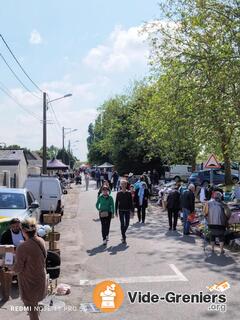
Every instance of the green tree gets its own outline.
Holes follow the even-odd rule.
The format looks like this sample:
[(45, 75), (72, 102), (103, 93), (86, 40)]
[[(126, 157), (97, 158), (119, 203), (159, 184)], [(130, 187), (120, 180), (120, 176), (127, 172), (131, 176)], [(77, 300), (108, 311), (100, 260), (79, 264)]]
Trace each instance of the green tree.
[(151, 56), (151, 62), (156, 77), (172, 72), (173, 80), (180, 83), (177, 97), (185, 97), (182, 111), (188, 118), (188, 124), (194, 124), (195, 134), (203, 145), (220, 155), (225, 162), (226, 172), (226, 183), (231, 183), (230, 161), (238, 138), (240, 114), (239, 102), (240, 92), (239, 80), (240, 64), (240, 36), (239, 32), (240, 18), (240, 5), (239, 1), (204, 0), (200, 1), (190, 0), (181, 0), (177, 1), (164, 1), (161, 6), (161, 10), (165, 13), (165, 20), (170, 22), (155, 24), (154, 29), (146, 25), (152, 49)]

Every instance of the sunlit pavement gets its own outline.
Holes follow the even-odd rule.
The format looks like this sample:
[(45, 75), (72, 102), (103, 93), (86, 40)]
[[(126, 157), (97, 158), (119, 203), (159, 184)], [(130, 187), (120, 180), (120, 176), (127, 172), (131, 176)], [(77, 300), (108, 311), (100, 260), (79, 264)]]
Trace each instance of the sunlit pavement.
[[(95, 208), (97, 194), (93, 181), (88, 192), (81, 186), (74, 187), (66, 196), (65, 211), (62, 223), (56, 228), (61, 232), (61, 255), (62, 259), (61, 276), (58, 282), (71, 284), (71, 295), (56, 298), (65, 302), (65, 311), (43, 311), (40, 319), (144, 319), (167, 319), (171, 320), (184, 319), (238, 319), (239, 301), (239, 255), (227, 251), (225, 256), (211, 255), (209, 247), (204, 253), (202, 240), (194, 236), (182, 236), (180, 221), (177, 231), (168, 231), (167, 214), (156, 206), (150, 206), (145, 225), (139, 224), (136, 217), (131, 220), (127, 236), (127, 245), (121, 244), (120, 224), (117, 218), (112, 219), (110, 238), (109, 244), (105, 248), (102, 243), (98, 214)], [(225, 280), (229, 281), (231, 288), (224, 292), (227, 296), (226, 312), (208, 310), (210, 304), (167, 303), (163, 300), (156, 304), (138, 303), (131, 304), (127, 295), (127, 291), (138, 291), (155, 293), (164, 296), (167, 292), (195, 294), (201, 292), (210, 293), (206, 287)], [(96, 283), (104, 279), (115, 280), (120, 282), (125, 294), (124, 302), (121, 308), (113, 314), (94, 313), (79, 311), (80, 304), (92, 303), (92, 292)], [(13, 299), (5, 303), (0, 311), (1, 315), (13, 319), (26, 319), (26, 314), (18, 311), (10, 311), (10, 305), (22, 305), (19, 299)]]

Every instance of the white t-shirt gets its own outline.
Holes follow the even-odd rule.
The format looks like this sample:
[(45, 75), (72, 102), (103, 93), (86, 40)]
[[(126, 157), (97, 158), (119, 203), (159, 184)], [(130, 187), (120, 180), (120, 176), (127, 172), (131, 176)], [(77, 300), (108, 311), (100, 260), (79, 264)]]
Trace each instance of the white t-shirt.
[(205, 194), (205, 188), (202, 187), (200, 191), (200, 202), (205, 202), (206, 199)]
[(11, 232), (12, 237), (13, 245), (17, 247), (22, 242), (20, 241), (24, 241), (24, 239), (22, 233), (20, 232), (17, 234), (16, 234), (11, 231)]

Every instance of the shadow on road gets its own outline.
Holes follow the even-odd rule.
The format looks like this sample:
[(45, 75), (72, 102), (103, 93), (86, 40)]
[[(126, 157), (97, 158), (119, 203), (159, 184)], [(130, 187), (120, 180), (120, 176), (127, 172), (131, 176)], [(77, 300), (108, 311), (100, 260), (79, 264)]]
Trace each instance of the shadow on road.
[(194, 236), (189, 236), (185, 235), (177, 239), (183, 242), (192, 244), (196, 244), (196, 240), (195, 240)]
[[(177, 231), (168, 231), (169, 226), (168, 225), (167, 213), (151, 206), (149, 212), (146, 218), (146, 224), (144, 225), (138, 223), (138, 222), (131, 224), (128, 230), (128, 236), (137, 239), (148, 240), (152, 240), (156, 242), (161, 241), (165, 241), (165, 246), (164, 248), (166, 253), (163, 256), (159, 250), (147, 252), (138, 251), (137, 254), (142, 254), (148, 256), (157, 256), (158, 260), (155, 262), (159, 264), (165, 263), (167, 259), (171, 259), (172, 255), (179, 262), (190, 261), (193, 268), (203, 269), (207, 267), (210, 271), (217, 272), (223, 270), (226, 277), (233, 280), (240, 280), (240, 267), (237, 266), (237, 262), (231, 252), (227, 252), (225, 256), (216, 255), (211, 257), (210, 252), (206, 257), (206, 253), (203, 249), (203, 245), (201, 245), (201, 239), (197, 236), (193, 235), (187, 236), (183, 236), (181, 232), (182, 231), (182, 227), (180, 219), (178, 220)], [(183, 272), (188, 271), (189, 266), (184, 266), (183, 264), (181, 271)], [(177, 253), (176, 255), (176, 247), (171, 245), (172, 240), (177, 242)], [(216, 251), (220, 251), (218, 247)], [(191, 245), (191, 250), (189, 247)]]
[(172, 230), (174, 231), (167, 231), (165, 234), (166, 237), (176, 237), (177, 236), (178, 237), (183, 235), (176, 230)]
[(112, 246), (107, 249), (107, 250), (110, 254), (111, 255), (115, 255), (119, 252), (122, 252), (128, 249), (130, 247), (126, 244), (123, 244), (121, 243), (116, 246)]
[(94, 248), (86, 251), (87, 252), (89, 256), (93, 256), (97, 254), (105, 252), (107, 249), (107, 247), (103, 245), (101, 245), (99, 246)]
[(115, 255), (119, 252), (122, 252), (128, 249), (130, 247), (126, 244), (123, 244), (121, 243), (116, 246), (111, 246), (109, 247), (101, 245), (92, 249), (85, 251), (87, 252), (89, 256), (94, 256), (101, 253), (105, 252), (109, 252), (110, 255)]
[(222, 255), (221, 256), (216, 254), (212, 254), (206, 258), (205, 261), (207, 263), (216, 265), (221, 266), (225, 266), (233, 264), (237, 263), (236, 262), (233, 258), (228, 256)]

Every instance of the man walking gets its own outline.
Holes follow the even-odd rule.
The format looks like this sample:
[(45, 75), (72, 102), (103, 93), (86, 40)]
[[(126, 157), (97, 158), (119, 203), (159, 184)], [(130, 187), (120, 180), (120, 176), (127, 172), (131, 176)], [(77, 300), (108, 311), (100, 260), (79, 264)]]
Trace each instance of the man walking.
[(195, 187), (192, 183), (188, 186), (188, 190), (184, 192), (183, 193), (181, 197), (181, 205), (183, 213), (183, 219), (184, 227), (183, 234), (185, 235), (189, 235), (190, 233), (189, 231), (190, 227), (190, 223), (188, 219), (188, 216), (195, 211), (195, 197), (194, 193), (195, 191)]
[[(178, 213), (180, 209), (180, 193), (178, 190), (178, 186), (176, 186), (169, 194), (167, 198), (167, 205), (169, 224), (169, 230), (176, 230), (177, 223), (178, 217)], [(173, 222), (173, 226), (172, 224), (172, 220), (174, 220)]]
[(128, 182), (122, 179), (121, 184), (121, 189), (122, 190), (117, 193), (115, 207), (116, 215), (117, 217), (119, 212), (119, 215), (121, 227), (122, 240), (121, 238), (122, 243), (126, 244), (126, 232), (128, 228), (130, 219), (130, 214), (134, 212), (132, 197), (131, 193), (127, 190), (127, 186)]

